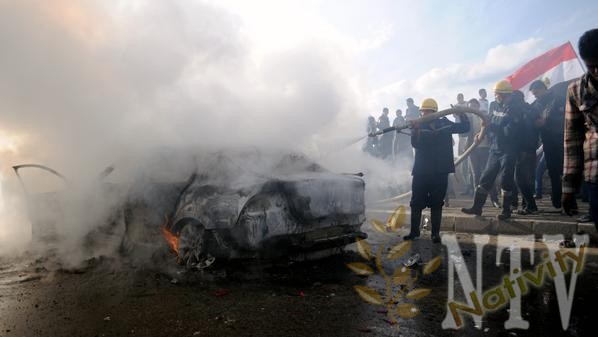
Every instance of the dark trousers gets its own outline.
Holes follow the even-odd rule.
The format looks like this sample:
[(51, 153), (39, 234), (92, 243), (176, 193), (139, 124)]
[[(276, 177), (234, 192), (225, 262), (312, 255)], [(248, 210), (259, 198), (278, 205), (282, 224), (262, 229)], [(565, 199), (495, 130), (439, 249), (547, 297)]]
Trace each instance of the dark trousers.
[(590, 209), (590, 215), (594, 223), (597, 230), (598, 230), (598, 183), (594, 183), (586, 182), (586, 183), (588, 194)]
[(536, 167), (535, 178), (535, 194), (538, 196), (542, 196), (543, 190), (542, 186), (543, 182), (543, 176), (546, 169), (546, 165), (545, 156), (543, 152), (542, 153), (540, 159), (539, 159)]
[(486, 147), (477, 147), (470, 153), (469, 160), (470, 169), (472, 173), (473, 177), (473, 181), (474, 187), (478, 187), (481, 175), (486, 165), (488, 159), (489, 153), (489, 149)]
[(518, 157), (515, 168), (515, 177), (518, 188), (522, 195), (526, 205), (528, 208), (535, 204), (533, 197), (534, 191), (536, 160), (535, 150), (531, 152), (521, 152)]
[(551, 183), (551, 197), (552, 203), (555, 208), (561, 208), (561, 182), (563, 171), (564, 150), (563, 147), (563, 135), (547, 133), (542, 133), (542, 139), (546, 163), (546, 165)]
[(492, 151), (490, 151), (487, 163), (480, 179), (479, 186), (483, 188), (487, 192), (491, 190), (494, 185), (496, 178), (500, 177), (500, 185), (501, 189), (507, 192), (513, 192), (515, 187), (514, 174), (516, 159), (515, 155)]
[(411, 234), (419, 237), (422, 210), (429, 206), (431, 213), (432, 236), (439, 237), (439, 233), (442, 213), (442, 207), (444, 204), (444, 198), (447, 190), (448, 180), (448, 174), (420, 175), (415, 174), (412, 180), (412, 196), (410, 204), (411, 210)]
[[(472, 172), (474, 190), (478, 186), (484, 169), (488, 160), (489, 154), (489, 148), (485, 147), (476, 147), (470, 154), (469, 160), (470, 168), (471, 173)], [(489, 193), (493, 201), (498, 201), (498, 194), (495, 185), (489, 192)]]

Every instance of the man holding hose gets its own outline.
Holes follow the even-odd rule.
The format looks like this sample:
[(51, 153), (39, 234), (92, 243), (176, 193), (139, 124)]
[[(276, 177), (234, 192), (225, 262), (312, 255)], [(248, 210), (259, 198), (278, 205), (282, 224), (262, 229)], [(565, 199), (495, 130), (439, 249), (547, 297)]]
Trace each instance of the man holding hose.
[[(414, 121), (410, 123), (412, 128), (411, 139), (412, 146), (415, 150), (415, 159), (412, 174), (412, 198), (410, 203), (411, 209), (411, 233), (403, 238), (407, 240), (413, 240), (420, 236), (420, 226), (422, 210), (429, 206), (431, 210), (432, 239), (433, 243), (440, 243), (440, 229), (442, 213), (443, 200), (447, 191), (448, 175), (455, 172), (453, 156), (452, 134), (456, 133), (460, 134), (468, 132), (470, 128), (469, 120), (464, 112), (458, 115), (459, 122), (455, 123), (444, 117), (421, 123)], [(438, 105), (434, 99), (428, 98), (422, 102), (420, 109), (422, 117), (438, 111)]]
[(511, 217), (511, 208), (513, 192), (515, 188), (514, 175), (514, 169), (518, 153), (519, 141), (519, 136), (521, 135), (520, 124), (521, 115), (519, 110), (511, 103), (511, 97), (513, 90), (510, 82), (504, 80), (497, 82), (494, 89), (496, 101), (498, 108), (490, 117), (489, 124), (485, 127), (489, 133), (490, 145), (490, 151), (487, 163), (474, 194), (474, 205), (470, 208), (462, 208), (462, 212), (466, 214), (481, 215), (483, 206), (490, 190), (493, 186), (497, 177), (500, 175), (503, 200), (502, 201), (502, 212), (498, 216), (498, 220), (505, 220)]

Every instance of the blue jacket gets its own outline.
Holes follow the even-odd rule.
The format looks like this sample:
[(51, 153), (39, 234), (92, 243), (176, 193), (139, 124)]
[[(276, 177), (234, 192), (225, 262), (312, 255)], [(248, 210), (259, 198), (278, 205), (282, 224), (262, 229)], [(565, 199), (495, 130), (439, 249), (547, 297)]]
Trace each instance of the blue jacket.
[(445, 117), (443, 117), (426, 123), (421, 124), (419, 128), (412, 130), (411, 139), (411, 143), (415, 150), (415, 158), (412, 173), (412, 175), (420, 175), (447, 174), (455, 172), (453, 153), (453, 141), (452, 134), (459, 133), (467, 133), (470, 129), (469, 118), (459, 118), (459, 122), (455, 123), (450, 121)]
[(491, 113), (487, 129), (490, 142), (490, 151), (505, 154), (509, 154), (518, 155), (520, 148), (522, 139), (521, 138), (523, 131), (521, 124), (522, 109), (514, 106), (496, 104), (493, 112)]
[(539, 145), (539, 141), (540, 129), (536, 125), (537, 120), (540, 118), (540, 113), (535, 107), (525, 102), (521, 102), (519, 105), (515, 106), (521, 114), (520, 125), (521, 134), (518, 138), (520, 141), (519, 147), (520, 151), (527, 153), (535, 153)]

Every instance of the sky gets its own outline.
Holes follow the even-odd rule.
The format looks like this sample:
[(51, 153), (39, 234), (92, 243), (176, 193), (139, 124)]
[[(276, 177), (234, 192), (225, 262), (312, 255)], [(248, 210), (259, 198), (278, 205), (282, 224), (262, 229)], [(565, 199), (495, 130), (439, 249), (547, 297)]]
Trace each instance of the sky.
[(506, 76), (530, 59), (569, 40), (576, 46), (577, 39), (584, 31), (595, 27), (598, 13), (598, 2), (589, 0), (559, 1), (526, 0), (522, 1), (365, 1), (359, 0), (335, 1), (250, 1), (219, 0), (214, 3), (238, 14), (246, 25), (245, 29), (258, 43), (264, 52), (287, 48), (304, 40), (323, 39), (347, 53), (354, 62), (356, 80), (362, 85), (368, 114), (375, 113), (384, 106), (392, 108), (403, 106), (406, 96), (414, 96), (416, 103), (429, 96), (436, 97), (442, 107), (454, 102), (457, 91), (463, 91), (467, 98), (476, 95), (478, 87), (490, 88), (494, 82)]

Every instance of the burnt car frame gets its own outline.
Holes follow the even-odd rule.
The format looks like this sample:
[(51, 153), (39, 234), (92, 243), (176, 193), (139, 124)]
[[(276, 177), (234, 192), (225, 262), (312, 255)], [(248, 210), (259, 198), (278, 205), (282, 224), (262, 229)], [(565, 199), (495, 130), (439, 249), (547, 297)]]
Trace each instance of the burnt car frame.
[[(177, 253), (179, 262), (190, 267), (205, 265), (206, 261), (215, 258), (233, 259), (246, 258), (274, 258), (291, 256), (343, 247), (367, 236), (359, 229), (365, 220), (364, 181), (360, 174), (335, 174), (298, 154), (264, 155), (254, 152), (228, 155), (225, 151), (202, 156), (200, 160), (195, 159), (194, 168), (179, 176), (187, 179), (162, 179), (151, 174), (140, 175), (130, 184), (107, 183), (105, 179), (112, 171), (111, 166), (99, 175), (98, 199), (103, 200), (116, 200), (102, 219), (103, 232), (122, 232), (121, 249), (129, 252), (142, 251), (152, 254), (166, 243)], [(62, 221), (65, 205), (61, 205), (62, 195), (69, 192), (68, 188), (60, 192), (39, 195), (28, 193), (19, 171), (23, 169), (42, 169), (65, 180), (64, 176), (55, 170), (39, 165), (22, 165), (14, 167), (27, 195), (33, 238), (40, 239), (50, 237), (57, 222)], [(177, 163), (161, 157), (160, 162)], [(118, 226), (124, 226), (122, 231), (114, 230)]]

